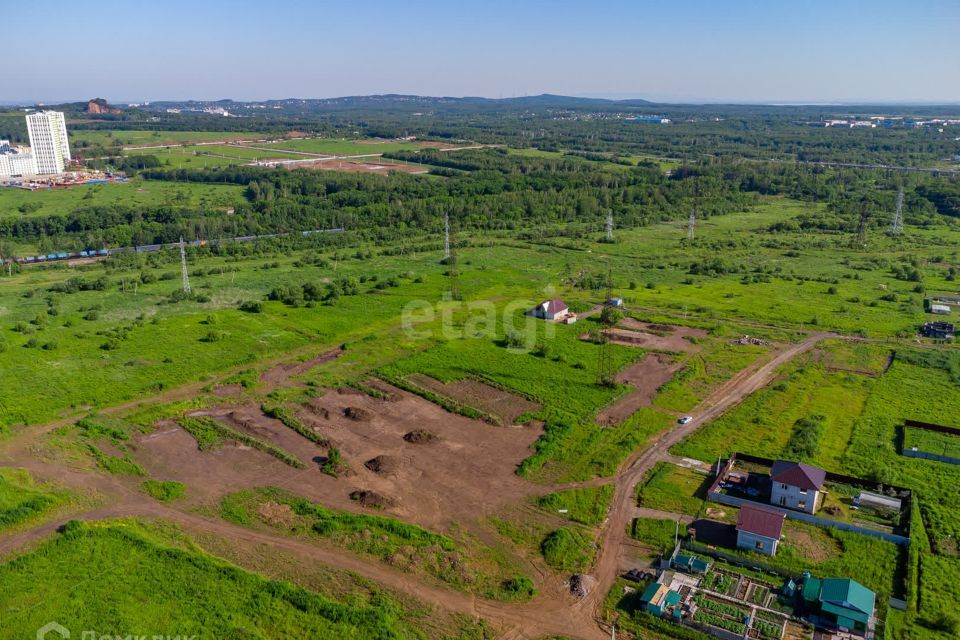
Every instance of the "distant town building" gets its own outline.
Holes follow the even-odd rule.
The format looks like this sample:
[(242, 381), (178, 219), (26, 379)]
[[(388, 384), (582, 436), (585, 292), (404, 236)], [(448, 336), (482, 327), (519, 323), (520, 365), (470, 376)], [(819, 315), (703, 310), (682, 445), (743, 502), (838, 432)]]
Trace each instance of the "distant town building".
[(28, 132), (36, 168), (36, 173), (40, 175), (62, 173), (66, 165), (71, 159), (64, 115), (62, 112), (46, 111), (41, 111), (26, 115)]
[(826, 475), (824, 470), (802, 463), (778, 460), (773, 463), (771, 471), (771, 479), (772, 483), (770, 503), (774, 505), (814, 514), (818, 509), (822, 500), (822, 490)]
[(948, 305), (940, 304), (932, 304), (930, 308), (930, 312), (934, 314), (945, 315), (950, 315), (951, 309)]
[(671, 120), (667, 118), (658, 116), (635, 116), (626, 118), (625, 121), (630, 122), (658, 123), (659, 124), (670, 124)]

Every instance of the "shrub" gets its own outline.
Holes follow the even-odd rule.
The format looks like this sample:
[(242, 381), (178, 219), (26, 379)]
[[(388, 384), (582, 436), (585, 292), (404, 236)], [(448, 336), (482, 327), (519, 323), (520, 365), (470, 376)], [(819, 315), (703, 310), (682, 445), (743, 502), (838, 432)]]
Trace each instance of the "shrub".
[(180, 497), (184, 494), (185, 488), (185, 484), (175, 481), (169, 481), (147, 480), (140, 484), (144, 491), (157, 500), (163, 502), (168, 502), (176, 499)]

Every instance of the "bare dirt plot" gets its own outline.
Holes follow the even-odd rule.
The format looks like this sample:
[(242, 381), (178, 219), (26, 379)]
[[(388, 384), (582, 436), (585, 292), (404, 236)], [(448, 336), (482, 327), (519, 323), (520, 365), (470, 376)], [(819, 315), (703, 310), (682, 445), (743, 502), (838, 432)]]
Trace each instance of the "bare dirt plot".
[(683, 366), (681, 362), (675, 362), (668, 355), (650, 353), (638, 362), (626, 368), (617, 375), (616, 382), (632, 385), (636, 389), (601, 411), (597, 418), (598, 424), (609, 425), (618, 424), (630, 416), (642, 407), (651, 406), (658, 390), (674, 376)]
[(537, 412), (543, 408), (540, 404), (474, 379), (468, 378), (448, 383), (444, 383), (423, 374), (411, 374), (407, 379), (421, 388), (449, 398), (459, 403), (499, 417), (503, 424), (514, 424), (517, 418), (524, 414)]
[[(228, 444), (214, 450), (200, 452), (193, 437), (170, 422), (138, 440), (137, 459), (151, 475), (182, 481), (189, 486), (187, 501), (192, 505), (214, 505), (227, 493), (260, 486), (278, 486), (330, 507), (358, 511), (364, 508), (349, 495), (358, 491), (372, 492), (391, 501), (383, 512), (437, 531), (451, 521), (471, 523), (538, 492), (535, 487), (515, 474), (516, 466), (530, 454), (530, 447), (540, 434), (537, 429), (492, 427), (484, 422), (449, 413), (438, 406), (412, 394), (392, 388), (396, 401), (379, 400), (355, 391), (344, 393), (330, 391), (314, 401), (317, 409), (325, 409), (329, 418), (312, 421), (340, 452), (353, 474), (334, 478), (320, 472), (318, 459), (324, 459), (327, 451), (277, 421), (267, 417), (254, 404), (203, 411), (233, 427), (284, 449), (309, 465), (308, 469), (296, 470), (260, 451)], [(389, 475), (370, 470), (364, 464), (380, 456), (387, 456), (396, 464)], [(408, 443), (403, 435), (424, 428), (438, 437), (428, 445)], [(357, 422), (343, 415), (347, 407), (362, 408), (371, 419)]]
[(434, 148), (443, 150), (457, 148), (457, 145), (449, 143), (436, 141), (418, 141), (417, 144), (422, 147), (429, 148)]
[(320, 170), (386, 174), (392, 171), (413, 174), (421, 174), (426, 173), (430, 170), (422, 165), (398, 163), (378, 160), (369, 162), (331, 158), (332, 159), (319, 159), (315, 161), (282, 165), (289, 169), (297, 169), (304, 168)]
[(290, 377), (303, 374), (314, 367), (339, 357), (343, 352), (343, 346), (326, 352), (308, 361), (299, 363), (281, 363), (265, 371), (261, 376), (260, 381), (269, 384), (281, 384), (287, 381)]
[(707, 336), (707, 332), (701, 329), (689, 327), (658, 324), (643, 323), (630, 318), (625, 318), (618, 327), (603, 332), (614, 343), (645, 348), (653, 350), (677, 352), (691, 352), (699, 348), (687, 338), (703, 338)]

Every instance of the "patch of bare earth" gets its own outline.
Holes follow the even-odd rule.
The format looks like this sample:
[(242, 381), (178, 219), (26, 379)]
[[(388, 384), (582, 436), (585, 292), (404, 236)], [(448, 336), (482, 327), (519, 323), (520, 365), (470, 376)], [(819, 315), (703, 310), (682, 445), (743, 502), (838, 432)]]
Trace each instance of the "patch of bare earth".
[(427, 173), (429, 169), (420, 165), (396, 163), (386, 161), (364, 162), (353, 160), (345, 160), (336, 158), (318, 159), (314, 161), (283, 165), (291, 170), (304, 168), (320, 170), (365, 173), (373, 173), (386, 174), (392, 171), (413, 174)]
[[(307, 469), (295, 469), (261, 451), (227, 443), (216, 449), (199, 451), (193, 436), (176, 426), (138, 437), (136, 457), (150, 475), (181, 481), (189, 486), (185, 506), (216, 505), (225, 494), (254, 487), (277, 486), (333, 508), (357, 511), (362, 507), (349, 496), (359, 490), (390, 497), (395, 503), (383, 507), (390, 514), (428, 528), (441, 529), (449, 522), (473, 523), (537, 492), (533, 486), (515, 474), (517, 466), (528, 456), (541, 431), (530, 428), (493, 428), (482, 422), (451, 413), (415, 395), (391, 387), (394, 402), (375, 398), (362, 393), (329, 391), (312, 402), (311, 411), (329, 415), (314, 427), (340, 451), (343, 461), (353, 469), (353, 474), (334, 478), (319, 470), (328, 452), (278, 421), (264, 416), (256, 403), (197, 411), (287, 451), (309, 465)], [(346, 417), (346, 408), (361, 409), (371, 417), (363, 422)], [(364, 463), (382, 457), (380, 470), (370, 470)], [(392, 473), (383, 473), (395, 463)]]
[(239, 395), (243, 388), (241, 384), (230, 384), (226, 385), (217, 386), (213, 391), (213, 395), (220, 397), (230, 397)]
[(268, 524), (272, 526), (289, 526), (295, 522), (296, 517), (292, 510), (291, 506), (287, 504), (280, 504), (273, 501), (269, 501), (260, 505), (257, 510), (258, 515)]
[[(703, 338), (707, 336), (707, 332), (701, 329), (689, 327), (640, 322), (632, 318), (624, 318), (617, 327), (603, 331), (611, 342), (628, 346), (634, 346), (659, 351), (665, 351), (686, 353), (699, 350), (688, 338)], [(583, 335), (580, 339), (588, 339), (589, 335)]]
[(338, 347), (305, 362), (281, 363), (265, 371), (260, 377), (260, 381), (269, 384), (279, 385), (284, 383), (291, 377), (305, 373), (314, 367), (337, 358), (343, 353), (343, 347)]
[(838, 551), (834, 542), (824, 536), (824, 540), (818, 541), (806, 531), (801, 529), (792, 529), (788, 535), (788, 541), (798, 548), (802, 556), (815, 563), (822, 563), (834, 557)]
[(617, 382), (633, 386), (634, 390), (601, 411), (597, 418), (598, 423), (604, 425), (618, 424), (643, 407), (651, 406), (659, 389), (670, 380), (682, 366), (682, 363), (674, 362), (672, 358), (663, 354), (650, 353), (636, 363), (632, 364), (619, 373), (616, 378)]
[(503, 424), (513, 424), (522, 415), (536, 412), (542, 409), (541, 405), (530, 400), (471, 378), (445, 383), (423, 374), (416, 373), (406, 377), (409, 381), (424, 389), (446, 397), (462, 405), (474, 408), (498, 417)]

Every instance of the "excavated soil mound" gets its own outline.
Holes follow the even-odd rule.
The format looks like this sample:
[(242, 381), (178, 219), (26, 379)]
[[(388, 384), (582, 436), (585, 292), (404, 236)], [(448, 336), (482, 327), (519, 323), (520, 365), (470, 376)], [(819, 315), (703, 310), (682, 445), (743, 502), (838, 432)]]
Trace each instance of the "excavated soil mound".
[(403, 438), (406, 442), (414, 444), (427, 444), (438, 440), (438, 437), (434, 434), (428, 431), (421, 429), (417, 429), (404, 435)]
[(395, 457), (387, 455), (380, 455), (365, 462), (365, 467), (371, 471), (380, 475), (388, 476), (393, 475), (399, 470), (400, 464), (400, 460)]
[(350, 498), (365, 507), (381, 509), (394, 505), (393, 500), (376, 492), (368, 490), (358, 490), (350, 493)]
[(372, 417), (372, 413), (365, 409), (356, 407), (346, 407), (343, 412), (346, 417), (352, 420), (359, 421), (369, 421)]

